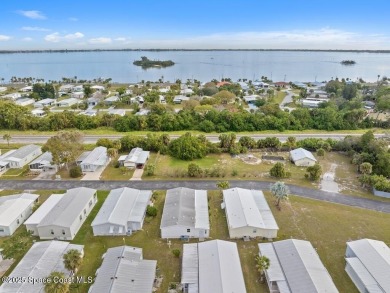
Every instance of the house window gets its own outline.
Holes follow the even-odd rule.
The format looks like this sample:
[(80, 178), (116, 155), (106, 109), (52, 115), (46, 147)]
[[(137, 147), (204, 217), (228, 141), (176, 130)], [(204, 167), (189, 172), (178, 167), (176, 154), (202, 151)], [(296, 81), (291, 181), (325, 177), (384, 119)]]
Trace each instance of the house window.
[(63, 228), (62, 233), (64, 236), (65, 234), (65, 230)]
[(50, 232), (53, 236), (54, 234), (54, 230), (52, 229), (51, 228)]
[(4, 228), (0, 228), (0, 232), (4, 232)]
[(18, 220), (17, 218), (17, 224), (21, 223), (20, 222), (19, 218)]
[(86, 216), (86, 209), (84, 209), (84, 213)]
[(187, 229), (188, 234), (190, 231), (190, 229)]
[(80, 214), (79, 219), (82, 220), (82, 215), (81, 216)]
[(257, 233), (257, 230), (255, 229), (253, 229), (253, 233)]
[(92, 199), (89, 203), (89, 207), (93, 206), (92, 205)]

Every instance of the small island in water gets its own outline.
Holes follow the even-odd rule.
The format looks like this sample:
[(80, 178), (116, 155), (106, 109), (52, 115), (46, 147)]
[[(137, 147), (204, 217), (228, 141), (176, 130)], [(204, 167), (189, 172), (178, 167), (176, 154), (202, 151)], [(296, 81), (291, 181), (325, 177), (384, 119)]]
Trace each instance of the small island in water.
[(142, 68), (161, 67), (166, 67), (173, 66), (175, 63), (173, 61), (169, 60), (164, 61), (156, 60), (149, 60), (147, 57), (143, 56), (142, 55), (141, 60), (134, 61), (133, 64), (137, 66), (142, 66)]
[(357, 63), (353, 60), (344, 60), (340, 62), (342, 65), (353, 65)]

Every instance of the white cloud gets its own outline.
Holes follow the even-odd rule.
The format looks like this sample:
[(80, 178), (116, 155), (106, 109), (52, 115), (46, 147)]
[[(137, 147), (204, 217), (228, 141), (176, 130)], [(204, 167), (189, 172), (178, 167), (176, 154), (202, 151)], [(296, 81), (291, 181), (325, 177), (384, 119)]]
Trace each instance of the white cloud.
[(74, 17), (69, 17), (68, 20), (70, 21), (77, 22), (78, 20), (78, 18)]
[(89, 42), (91, 44), (109, 44), (113, 41), (112, 40), (111, 38), (103, 37), (98, 37), (100, 38), (95, 38), (89, 39), (88, 43)]
[(28, 42), (32, 41), (34, 40), (30, 37), (26, 37), (22, 39), (23, 41)]
[(57, 32), (50, 34), (45, 36), (44, 39), (45, 41), (50, 42), (57, 43), (63, 41), (72, 41), (78, 39), (80, 39), (84, 37), (84, 34), (77, 32), (73, 34), (61, 35)]
[(22, 27), (21, 30), (30, 31), (40, 31), (44, 32), (46, 31), (50, 31), (50, 29), (39, 27), (35, 27), (25, 26), (27, 27)]
[(41, 11), (33, 10), (21, 10), (16, 12), (19, 13), (19, 14), (31, 19), (46, 19), (46, 17)]
[(123, 42), (126, 41), (126, 38), (122, 37), (119, 37), (114, 39), (115, 41), (119, 41)]
[(11, 39), (11, 37), (6, 35), (0, 35), (0, 41), (7, 41)]

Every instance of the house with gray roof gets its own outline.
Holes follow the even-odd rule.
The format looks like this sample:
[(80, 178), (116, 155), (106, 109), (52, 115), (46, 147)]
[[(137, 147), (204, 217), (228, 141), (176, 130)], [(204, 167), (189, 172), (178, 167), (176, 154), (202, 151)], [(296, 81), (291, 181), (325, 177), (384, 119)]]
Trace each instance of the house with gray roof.
[(97, 191), (94, 189), (83, 187), (68, 189), (67, 191), (54, 205), (46, 205), (44, 210), (40, 211), (43, 215), (36, 227), (40, 239), (48, 239), (73, 240), (73, 239), (82, 225), (97, 202)]
[(50, 275), (53, 272), (62, 272), (67, 278), (72, 273), (66, 269), (64, 265), (63, 257), (70, 249), (75, 249), (81, 252), (82, 256), (84, 255), (83, 249), (83, 245), (78, 245), (60, 241), (44, 241), (42, 242), (35, 242), (26, 254), (21, 260), (8, 277), (11, 281), (14, 277), (16, 280), (22, 277), (31, 280), (35, 280), (35, 284), (31, 281), (19, 282), (4, 282), (0, 288), (0, 293), (39, 293), (44, 292), (44, 284), (43, 279)]
[(370, 239), (361, 239), (359, 240), (347, 242), (347, 246), (345, 255), (346, 263), (345, 270), (357, 288), (361, 293), (370, 292), (381, 293), (390, 292), (390, 248), (382, 241)]
[(293, 163), (297, 166), (313, 166), (317, 161), (311, 152), (306, 150), (307, 149), (300, 148), (290, 151), (290, 158)]
[(291, 239), (269, 243), (259, 243), (259, 255), (267, 257), (270, 261), (270, 266), (265, 272), (266, 277), (270, 293), (300, 293), (304, 292), (319, 293), (339, 293), (330, 275), (318, 255), (316, 251), (309, 241)]
[(42, 108), (52, 106), (56, 103), (56, 100), (54, 99), (46, 98), (48, 99), (43, 99), (38, 101), (34, 103), (34, 107), (37, 108)]
[(189, 97), (182, 95), (176, 95), (173, 99), (173, 103), (177, 104), (181, 104), (184, 101), (189, 101), (190, 99)]
[(27, 164), (29, 163), (37, 157), (42, 154), (41, 147), (37, 145), (29, 144), (31, 145), (26, 145), (16, 150), (10, 151), (3, 155), (0, 159), (0, 165), (5, 165), (6, 168), (22, 168)]
[(119, 164), (128, 168), (137, 168), (142, 169), (145, 165), (150, 155), (150, 151), (145, 151), (141, 148), (133, 148), (128, 155), (126, 155), (120, 156), (118, 160)]
[(83, 172), (91, 172), (95, 171), (100, 168), (106, 166), (109, 160), (109, 158), (107, 154), (107, 149), (106, 147), (98, 146), (100, 147), (96, 147), (93, 151), (88, 152), (84, 152), (77, 160), (78, 166), (79, 164)]
[(17, 194), (5, 196), (0, 196), (0, 236), (11, 236), (16, 230), (32, 213), (33, 208), (37, 201), (38, 201), (39, 195), (35, 194), (25, 193)]
[(70, 106), (75, 105), (79, 103), (80, 101), (77, 99), (72, 97), (72, 98), (63, 99), (63, 100), (57, 102), (57, 106), (60, 107), (72, 107)]
[(101, 266), (97, 271), (95, 281), (87, 293), (112, 293), (110, 292), (121, 293), (133, 292), (140, 293), (149, 293), (153, 292), (153, 287), (157, 265), (157, 260), (143, 260), (142, 249), (129, 246), (121, 246), (119, 247), (109, 248), (103, 257), (103, 262)]
[(39, 171), (46, 171), (53, 170), (57, 171), (58, 167), (57, 165), (53, 163), (52, 154), (51, 152), (47, 151), (37, 158), (31, 162), (29, 164), (29, 168), (30, 170)]
[(162, 238), (208, 238), (210, 229), (208, 206), (207, 191), (205, 190), (196, 190), (182, 187), (167, 190), (160, 228)]
[(131, 235), (133, 231), (136, 231), (142, 229), (147, 207), (149, 205), (152, 194), (152, 190), (141, 190), (124, 187), (111, 190), (103, 205), (96, 216), (92, 223), (93, 232), (95, 236), (108, 236)]
[(183, 287), (183, 292), (188, 293), (206, 293), (210, 292), (217, 293), (245, 293), (246, 291), (240, 260), (236, 243), (222, 240), (214, 240), (198, 243), (184, 244), (183, 249), (182, 266), (181, 283)]
[(258, 190), (253, 190), (238, 188), (230, 188), (232, 189), (223, 190), (223, 201), (222, 206), (225, 210), (229, 233), (230, 238), (259, 237), (271, 239), (277, 237), (278, 226), (266, 200), (262, 191)]

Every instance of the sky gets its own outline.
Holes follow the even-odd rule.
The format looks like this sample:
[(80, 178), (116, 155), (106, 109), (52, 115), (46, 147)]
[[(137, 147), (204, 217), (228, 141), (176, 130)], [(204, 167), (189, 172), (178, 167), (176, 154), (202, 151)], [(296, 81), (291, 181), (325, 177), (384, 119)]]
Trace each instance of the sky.
[(374, 0), (370, 1), (328, 0), (283, 0), (275, 1), (247, 0), (237, 1), (201, 0), (193, 1), (155, 0), (112, 0), (108, 1), (72, 0), (63, 1), (43, 0), (13, 0), (2, 1), (0, 12), (0, 50), (71, 49), (147, 49), (151, 48), (172, 49), (325, 49), (390, 50), (390, 1)]

